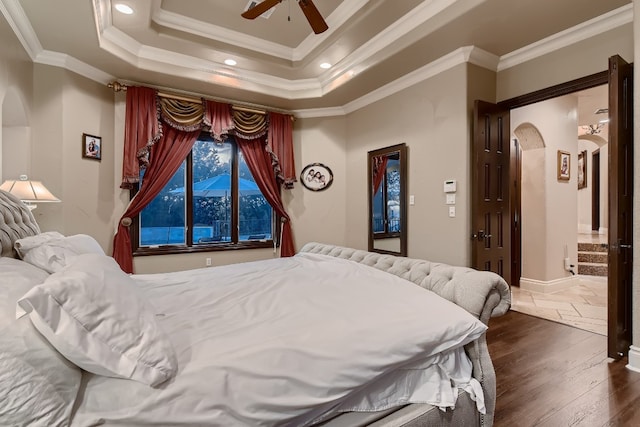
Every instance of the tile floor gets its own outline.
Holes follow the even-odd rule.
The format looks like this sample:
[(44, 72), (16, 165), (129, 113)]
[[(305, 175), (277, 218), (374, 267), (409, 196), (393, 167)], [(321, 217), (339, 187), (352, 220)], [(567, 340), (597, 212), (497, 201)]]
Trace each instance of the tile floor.
[(522, 290), (518, 287), (512, 287), (512, 310), (558, 322), (607, 336), (607, 277), (581, 275), (579, 284), (568, 289), (552, 293), (544, 293)]

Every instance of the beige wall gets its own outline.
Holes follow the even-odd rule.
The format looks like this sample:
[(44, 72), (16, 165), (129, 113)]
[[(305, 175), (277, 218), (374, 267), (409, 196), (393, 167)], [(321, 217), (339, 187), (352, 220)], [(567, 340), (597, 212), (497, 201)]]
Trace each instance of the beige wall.
[(33, 64), (4, 18), (0, 15), (0, 69), (0, 179), (16, 178), (22, 173), (30, 173), (31, 161), (31, 153), (29, 127), (31, 121), (33, 74)]
[(331, 169), (334, 178), (330, 187), (320, 192), (306, 190), (299, 181), (293, 190), (284, 192), (283, 197), (292, 220), (294, 228), (296, 247), (301, 248), (305, 243), (313, 241), (344, 246), (347, 245), (347, 195), (351, 188), (348, 160), (345, 155), (347, 140), (346, 117), (330, 117), (326, 118), (302, 119), (296, 121), (294, 128), (294, 140), (296, 155), (295, 162), (298, 175), (307, 164), (314, 163), (322, 163)]
[[(545, 282), (549, 282), (566, 277), (570, 277), (570, 273), (564, 270), (564, 259), (567, 254), (573, 264), (577, 264), (577, 222), (578, 218), (577, 189), (577, 97), (565, 96), (511, 110), (511, 128), (515, 129), (524, 124), (530, 124), (537, 129), (543, 142), (544, 148), (528, 149), (523, 143), (522, 170), (522, 278)], [(557, 176), (557, 150), (570, 152), (570, 181), (558, 181)]]
[[(113, 233), (114, 198), (113, 181), (115, 167), (114, 160), (114, 139), (113, 126), (114, 120), (113, 93), (107, 87), (59, 68), (36, 64), (34, 72), (34, 116), (32, 148), (32, 175), (37, 175), (62, 202), (55, 204), (39, 204), (34, 213), (43, 230), (56, 230), (68, 235), (83, 233), (92, 235), (109, 252)], [(102, 140), (102, 161), (98, 161), (82, 158), (82, 133), (100, 136)]]
[[(31, 169), (30, 161), (31, 159), (31, 128), (28, 126), (2, 126), (2, 134), (1, 138), (2, 142), (0, 153), (2, 159), (0, 171), (1, 171), (0, 178), (3, 182), (7, 179), (16, 179), (23, 174), (30, 175)], [(5, 99), (4, 105), (17, 105), (10, 103)]]
[(578, 42), (572, 45), (504, 70), (498, 73), (497, 100), (500, 101), (546, 88), (572, 80), (608, 70), (608, 58), (613, 55), (619, 54), (629, 62), (633, 61), (633, 28), (631, 23), (618, 28)]
[[(468, 233), (470, 220), (469, 215), (470, 180), (469, 173), (469, 120), (467, 100), (467, 87), (468, 65), (461, 65), (352, 113), (347, 116), (347, 163), (348, 197), (346, 205), (347, 221), (347, 245), (365, 250), (368, 244), (367, 179), (367, 151), (406, 142), (408, 149), (408, 194), (415, 196), (415, 205), (408, 207), (408, 256), (461, 265), (469, 265), (470, 255)], [(449, 218), (442, 182), (448, 179), (456, 179), (458, 183), (456, 206), (458, 214), (455, 218)]]

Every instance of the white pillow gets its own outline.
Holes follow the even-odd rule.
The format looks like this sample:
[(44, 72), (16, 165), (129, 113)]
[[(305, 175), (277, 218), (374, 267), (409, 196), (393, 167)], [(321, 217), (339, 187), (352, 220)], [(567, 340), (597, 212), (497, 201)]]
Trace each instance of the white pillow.
[(25, 262), (11, 258), (0, 258), (0, 397), (0, 426), (68, 426), (71, 414), (81, 381), (81, 370), (72, 364), (53, 348), (35, 329), (27, 318), (15, 320), (16, 302), (25, 292), (44, 281), (50, 274)]
[(71, 361), (84, 369), (95, 374), (121, 378), (129, 378), (153, 386), (157, 385), (173, 377), (178, 369), (174, 350), (156, 321), (153, 310), (138, 293), (135, 282), (125, 273), (111, 257), (95, 254), (78, 255), (63, 271), (53, 274), (41, 285), (34, 287), (18, 301), (19, 309), (17, 315), (21, 316), (28, 312), (34, 325), (56, 349)]
[(20, 239), (15, 242), (14, 246), (20, 257), (27, 262), (45, 270), (50, 273), (58, 272), (72, 262), (75, 257), (81, 254), (92, 253), (105, 255), (104, 250), (93, 237), (85, 234), (79, 234), (66, 237), (59, 233), (55, 232), (46, 232), (38, 235)]
[(18, 253), (18, 255), (22, 258), (26, 252), (45, 243), (50, 240), (55, 239), (64, 238), (64, 235), (58, 232), (54, 231), (48, 232), (43, 232), (39, 234), (22, 238), (17, 240), (14, 244), (14, 247)]

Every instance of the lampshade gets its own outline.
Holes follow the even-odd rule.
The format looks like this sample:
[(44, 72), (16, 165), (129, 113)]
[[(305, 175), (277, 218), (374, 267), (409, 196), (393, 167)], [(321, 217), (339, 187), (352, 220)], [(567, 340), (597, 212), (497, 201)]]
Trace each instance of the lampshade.
[(36, 203), (45, 202), (61, 202), (39, 181), (30, 181), (26, 175), (21, 175), (19, 180), (6, 180), (0, 187), (3, 190), (12, 194), (24, 202), (32, 209), (36, 208)]

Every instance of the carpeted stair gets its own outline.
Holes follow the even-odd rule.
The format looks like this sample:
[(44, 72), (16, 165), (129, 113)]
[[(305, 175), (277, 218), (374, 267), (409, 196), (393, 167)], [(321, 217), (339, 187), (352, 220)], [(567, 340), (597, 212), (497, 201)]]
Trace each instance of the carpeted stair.
[(608, 270), (608, 244), (592, 243), (578, 243), (578, 274), (582, 275), (599, 276), (607, 276)]

